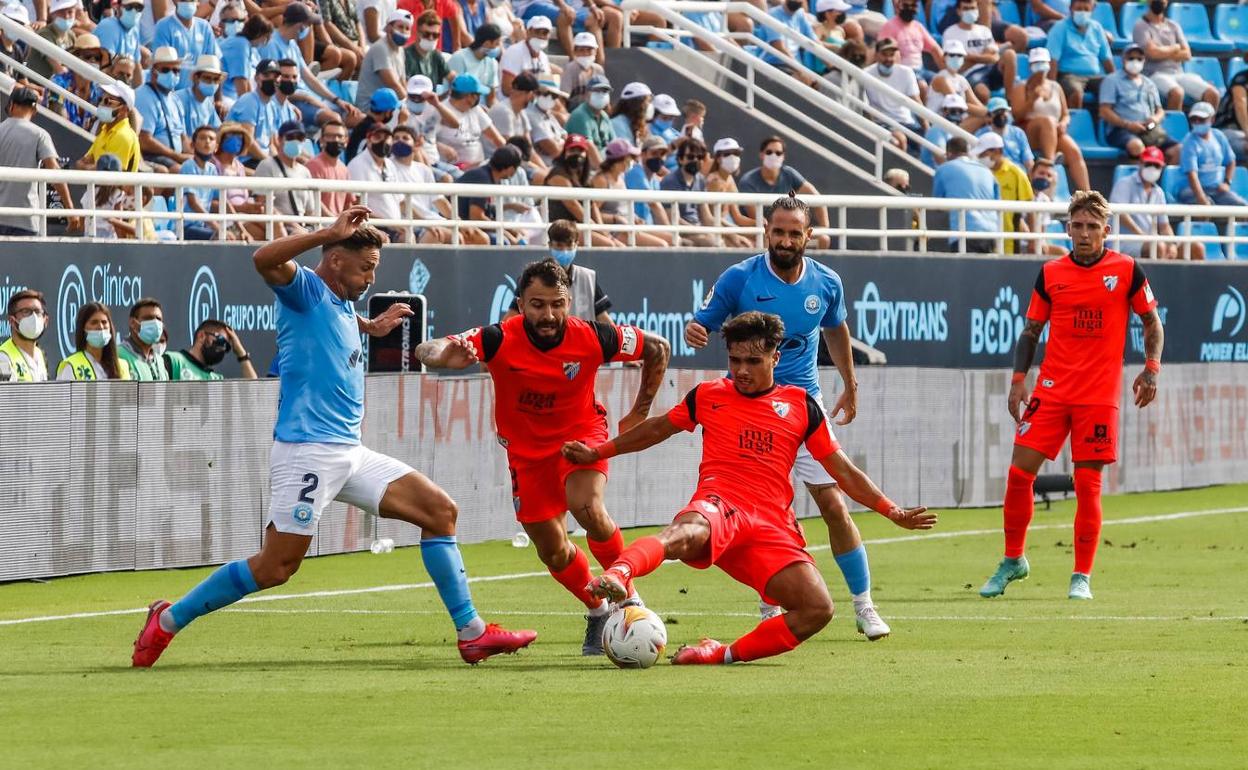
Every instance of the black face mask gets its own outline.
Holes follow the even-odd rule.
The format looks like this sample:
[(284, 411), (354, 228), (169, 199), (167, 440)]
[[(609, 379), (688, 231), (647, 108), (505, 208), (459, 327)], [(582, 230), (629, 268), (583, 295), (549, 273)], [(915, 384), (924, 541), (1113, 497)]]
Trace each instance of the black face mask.
[(297, 88), (297, 83), (289, 81), (280, 81), (278, 84), (278, 89), (283, 95), (290, 96), (296, 92)]
[(260, 81), (259, 88), (262, 95), (272, 97), (277, 91), (277, 83), (273, 80)]
[(565, 162), (568, 167), (574, 169), (579, 169), (585, 166), (587, 161), (587, 157), (582, 155), (566, 156)]
[(832, 17), (836, 25), (841, 25), (845, 22), (846, 18), (846, 14), (843, 12), (838, 12)]
[(803, 8), (804, 3), (799, 0), (786, 0), (785, 5), (786, 8), (791, 14)]
[(656, 173), (665, 166), (664, 158), (660, 157), (652, 157), (646, 159), (644, 162), (645, 168), (652, 173)]
[(898, 15), (904, 22), (908, 23), (914, 20), (917, 15), (917, 9), (913, 8), (904, 8), (899, 11)]
[(1155, 15), (1164, 15), (1168, 5), (1166, 0), (1152, 0), (1149, 5), (1150, 11)]
[(701, 164), (697, 161), (689, 161), (682, 164), (682, 171), (691, 175), (696, 174), (699, 170)]
[(210, 367), (214, 366), (220, 363), (230, 348), (229, 342), (223, 338), (218, 336), (212, 343), (204, 346), (203, 351), (203, 360), (206, 365)]
[(392, 145), (388, 142), (383, 141), (370, 143), (370, 148), (375, 155), (382, 158), (386, 158), (390, 156), (392, 152)]
[(342, 153), (343, 147), (342, 142), (328, 141), (321, 146), (323, 150), (329, 157), (337, 158)]
[(1008, 125), (1009, 121), (1008, 113), (1000, 113), (992, 116), (992, 122), (995, 127), (1002, 128)]

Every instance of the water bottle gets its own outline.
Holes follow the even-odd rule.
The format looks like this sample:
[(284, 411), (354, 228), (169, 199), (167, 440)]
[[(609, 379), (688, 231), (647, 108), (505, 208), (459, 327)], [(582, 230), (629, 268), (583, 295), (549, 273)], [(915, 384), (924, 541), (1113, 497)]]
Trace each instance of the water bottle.
[(395, 546), (393, 538), (381, 538), (374, 541), (371, 546), (370, 549), (373, 554), (381, 554), (393, 552)]
[(525, 548), (529, 546), (530, 542), (530, 538), (525, 531), (520, 531), (511, 538), (511, 545), (516, 548)]

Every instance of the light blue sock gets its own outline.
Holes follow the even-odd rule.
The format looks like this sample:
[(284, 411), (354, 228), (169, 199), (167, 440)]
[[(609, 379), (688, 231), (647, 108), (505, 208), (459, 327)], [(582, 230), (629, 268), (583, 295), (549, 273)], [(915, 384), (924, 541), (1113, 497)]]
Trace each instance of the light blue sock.
[(181, 599), (169, 608), (169, 613), (179, 630), (201, 616), (233, 604), (245, 596), (259, 590), (246, 560), (238, 560), (224, 565), (216, 570)]
[(462, 630), (479, 617), (473, 604), (463, 560), (455, 536), (441, 536), (421, 539), (421, 554), (424, 565), (431, 577), (446, 608), (457, 630)]
[(857, 595), (870, 591), (871, 583), (869, 566), (865, 546), (860, 544), (857, 548), (846, 553), (834, 556), (836, 562), (841, 571), (852, 594)]

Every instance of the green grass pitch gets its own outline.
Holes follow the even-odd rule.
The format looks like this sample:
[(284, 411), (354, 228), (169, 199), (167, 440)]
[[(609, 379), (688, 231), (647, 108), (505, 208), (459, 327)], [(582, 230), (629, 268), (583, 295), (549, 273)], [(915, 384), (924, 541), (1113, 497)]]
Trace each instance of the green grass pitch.
[[(531, 649), (470, 668), (460, 662), (435, 591), (422, 588), (248, 602), (198, 621), (180, 636), (153, 670), (131, 670), (128, 657), (142, 614), (119, 614), (15, 624), (15, 619), (133, 609), (161, 596), (176, 599), (206, 574), (206, 569), (95, 575), (0, 587), (0, 767), (299, 767), (556, 768), (1019, 767), (1058, 768), (1248, 767), (1244, 722), (1248, 703), (1248, 485), (1109, 498), (1092, 602), (1067, 601), (1073, 500), (1039, 508), (1029, 543), (1032, 577), (991, 602), (975, 593), (1000, 556), (999, 509), (944, 511), (936, 537), (887, 542), (907, 534), (872, 513), (857, 518), (869, 545), (877, 602), (894, 636), (873, 644), (856, 635), (845, 586), (826, 547), (814, 553), (837, 602), (838, 615), (826, 630), (787, 656), (733, 667), (621, 671), (579, 654), (584, 622), (571, 598), (548, 576), (520, 576), (474, 583), (475, 602), (486, 618), (540, 631)], [(755, 624), (756, 596), (721, 573), (668, 564), (639, 584), (647, 602), (667, 620), (671, 647), (707, 634), (728, 642)], [(427, 582), (416, 549), (311, 559), (280, 595)], [(495, 542), (464, 548), (473, 577), (521, 575), (542, 570), (533, 551)], [(820, 521), (806, 526), (813, 547), (827, 542)], [(1205, 514), (1160, 520), (1153, 517), (1182, 512)]]

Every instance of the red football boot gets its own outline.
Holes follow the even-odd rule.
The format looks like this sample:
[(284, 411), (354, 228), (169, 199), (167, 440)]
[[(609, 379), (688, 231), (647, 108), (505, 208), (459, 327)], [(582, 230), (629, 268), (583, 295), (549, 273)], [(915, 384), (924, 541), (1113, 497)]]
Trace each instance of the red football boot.
[(134, 643), (134, 651), (132, 655), (132, 667), (151, 667), (157, 660), (175, 636), (163, 630), (159, 623), (160, 614), (167, 608), (171, 606), (169, 602), (162, 600), (157, 600), (150, 605), (146, 621)]
[(624, 601), (633, 593), (630, 580), (626, 578), (620, 573), (613, 569), (609, 569), (588, 583), (585, 588), (591, 595), (606, 599), (611, 602), (618, 603)]
[(672, 665), (714, 665), (723, 664), (727, 647), (714, 639), (703, 638), (698, 645), (691, 646), (687, 645), (681, 647), (672, 658)]
[(464, 661), (472, 665), (476, 664), (495, 654), (510, 654), (528, 646), (537, 638), (537, 633), (531, 630), (509, 631), (496, 624), (490, 623), (482, 635), (472, 640), (462, 640), (458, 642), (458, 649)]

